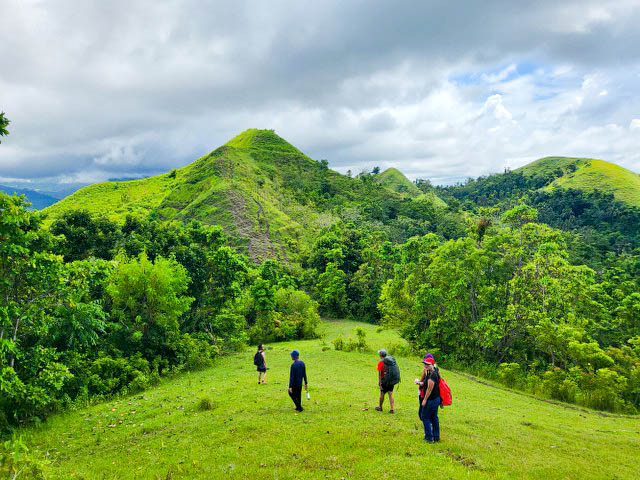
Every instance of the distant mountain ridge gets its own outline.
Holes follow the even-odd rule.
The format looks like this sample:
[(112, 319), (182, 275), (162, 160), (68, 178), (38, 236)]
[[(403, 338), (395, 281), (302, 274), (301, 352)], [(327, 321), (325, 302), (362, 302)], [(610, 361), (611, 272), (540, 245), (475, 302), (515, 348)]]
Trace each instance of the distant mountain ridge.
[(59, 199), (49, 195), (32, 190), (0, 185), (0, 191), (8, 195), (25, 195), (28, 202), (32, 204), (31, 209), (40, 210), (50, 206), (57, 202)]
[[(392, 168), (376, 175), (365, 174), (352, 178), (328, 169), (327, 161), (314, 161), (271, 130), (249, 129), (191, 164), (162, 175), (143, 179), (94, 184), (81, 189), (46, 209), (48, 225), (68, 210), (81, 209), (119, 221), (131, 214), (155, 217), (160, 220), (187, 222), (193, 220), (222, 226), (236, 246), (246, 251), (255, 262), (274, 257), (285, 262), (302, 257), (322, 229), (338, 221), (346, 210), (349, 218), (357, 218), (357, 209), (367, 209), (371, 218), (387, 215), (401, 204), (431, 205), (435, 208), (447, 208), (437, 188), (421, 190), (398, 170)], [(542, 179), (535, 188), (572, 188), (586, 191), (599, 190), (612, 193), (616, 198), (633, 205), (640, 205), (640, 176), (621, 167), (600, 160), (558, 157), (545, 157), (514, 171)]]

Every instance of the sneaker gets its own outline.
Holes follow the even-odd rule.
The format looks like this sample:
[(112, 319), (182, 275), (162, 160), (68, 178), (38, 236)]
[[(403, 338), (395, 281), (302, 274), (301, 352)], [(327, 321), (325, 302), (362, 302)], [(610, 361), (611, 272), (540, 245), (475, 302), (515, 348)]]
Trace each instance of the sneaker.
[(394, 414), (395, 413), (393, 409), (389, 411), (390, 414)]
[(378, 406), (377, 407), (376, 405), (375, 410), (381, 412), (382, 410), (382, 408)]
[(434, 440), (430, 440), (425, 438), (424, 440), (425, 442), (430, 444), (434, 443)]

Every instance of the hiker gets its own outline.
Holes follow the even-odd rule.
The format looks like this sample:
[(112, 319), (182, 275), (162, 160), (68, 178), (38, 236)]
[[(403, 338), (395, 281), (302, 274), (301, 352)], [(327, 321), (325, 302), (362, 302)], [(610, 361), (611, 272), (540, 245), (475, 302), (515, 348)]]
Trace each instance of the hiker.
[(305, 388), (308, 392), (308, 385), (305, 364), (299, 360), (299, 353), (297, 350), (293, 350), (290, 355), (293, 361), (290, 370), (290, 376), (288, 393), (295, 405), (298, 412), (302, 412), (303, 410), (301, 403), (301, 392), (303, 379)]
[(440, 431), (438, 413), (438, 408), (441, 402), (439, 385), (440, 381), (439, 369), (436, 366), (435, 358), (431, 355), (426, 355), (423, 360), (423, 372), (421, 380), (416, 382), (420, 387), (420, 400), (419, 417), (422, 421), (424, 426), (424, 440), (429, 443), (440, 442)]
[(256, 365), (258, 373), (258, 384), (266, 384), (266, 376), (267, 372), (266, 361), (266, 356), (263, 344), (259, 344), (258, 349), (254, 357), (254, 365)]
[(393, 356), (387, 354), (386, 349), (382, 349), (378, 352), (380, 359), (377, 366), (378, 378), (378, 384), (380, 389), (379, 406), (375, 407), (375, 411), (382, 411), (385, 394), (389, 395), (390, 408), (389, 413), (394, 414), (394, 402), (393, 391), (394, 387), (400, 380), (400, 375), (399, 368), (395, 359)]

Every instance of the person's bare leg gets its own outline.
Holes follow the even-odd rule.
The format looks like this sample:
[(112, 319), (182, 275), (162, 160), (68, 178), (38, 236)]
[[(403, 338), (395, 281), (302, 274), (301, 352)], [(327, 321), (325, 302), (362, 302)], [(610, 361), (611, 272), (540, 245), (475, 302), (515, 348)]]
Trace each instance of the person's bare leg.
[(258, 384), (262, 383), (261, 382), (262, 372), (258, 372)]
[(382, 407), (384, 402), (384, 394), (382, 390), (380, 390), (379, 405), (379, 406), (375, 408), (375, 410), (380, 411), (382, 411)]
[(267, 374), (266, 370), (264, 373), (263, 371), (263, 376), (262, 383), (264, 384), (268, 383), (266, 381)]
[(390, 410), (390, 412), (394, 412), (394, 401), (393, 392), (389, 392)]

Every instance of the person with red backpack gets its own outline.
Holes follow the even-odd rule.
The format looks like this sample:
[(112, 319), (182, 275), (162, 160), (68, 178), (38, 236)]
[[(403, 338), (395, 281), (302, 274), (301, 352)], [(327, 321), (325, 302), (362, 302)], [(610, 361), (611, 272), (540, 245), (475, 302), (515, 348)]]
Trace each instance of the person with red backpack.
[(429, 443), (440, 442), (440, 430), (438, 414), (438, 408), (441, 402), (440, 393), (440, 375), (433, 355), (429, 354), (423, 358), (423, 374), (421, 380), (417, 382), (420, 387), (420, 400), (419, 417), (422, 421), (424, 426), (424, 440)]

